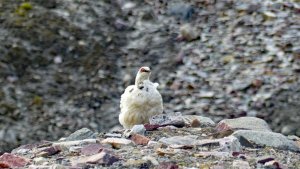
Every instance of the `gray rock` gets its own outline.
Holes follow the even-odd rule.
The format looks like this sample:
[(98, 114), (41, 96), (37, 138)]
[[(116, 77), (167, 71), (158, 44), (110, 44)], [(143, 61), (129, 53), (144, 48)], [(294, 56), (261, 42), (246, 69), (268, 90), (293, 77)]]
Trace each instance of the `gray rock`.
[(193, 7), (191, 5), (187, 4), (180, 3), (176, 3), (172, 5), (171, 5), (169, 9), (168, 10), (168, 14), (171, 15), (172, 15), (183, 20), (187, 20), (187, 21), (191, 19), (192, 16), (195, 11)]
[(143, 126), (145, 125), (134, 125), (131, 130), (132, 134), (133, 133), (144, 135), (146, 131), (145, 127)]
[(86, 128), (81, 128), (83, 129), (78, 130), (71, 134), (66, 138), (65, 139), (64, 141), (73, 141), (87, 139), (92, 139), (96, 138), (96, 133), (92, 132), (90, 129)]
[(259, 146), (267, 146), (285, 150), (289, 150), (298, 152), (300, 151), (300, 147), (294, 142), (290, 140), (286, 137), (283, 135), (279, 133), (269, 132), (261, 131), (241, 130), (237, 131), (235, 131), (232, 135), (238, 138), (241, 144), (242, 145), (248, 147), (254, 146), (252, 147)]
[(239, 117), (241, 118), (230, 119), (226, 119), (219, 122), (216, 128), (219, 131), (231, 130), (242, 129), (250, 130), (263, 131), (268, 131), (270, 132), (271, 130), (268, 125), (264, 120), (254, 117)]
[(196, 136), (191, 135), (189, 136), (177, 136), (166, 138), (164, 137), (159, 140), (159, 142), (160, 142), (167, 145), (179, 145), (190, 146), (194, 146), (197, 142), (196, 138), (198, 137)]
[(63, 141), (55, 142), (51, 145), (61, 147), (63, 149), (68, 149), (74, 146), (80, 146), (93, 143), (95, 143), (98, 141), (95, 139), (86, 139), (82, 140), (68, 141)]
[(201, 116), (193, 115), (186, 115), (184, 116), (183, 117), (184, 121), (186, 124), (187, 125), (191, 125), (191, 124), (194, 120), (198, 120), (200, 122), (200, 126), (198, 127), (202, 127), (215, 126), (215, 122), (210, 119), (211, 118)]
[[(160, 125), (160, 127), (169, 126), (167, 125), (178, 127), (180, 128), (185, 126), (184, 120), (183, 119), (181, 113), (169, 113), (167, 114), (161, 114), (154, 116), (149, 119), (150, 125)], [(146, 129), (147, 131), (147, 127), (145, 127)]]
[(228, 136), (230, 137), (226, 137), (219, 140), (220, 148), (219, 150), (227, 152), (240, 152), (241, 150), (241, 145), (239, 141), (236, 137), (232, 136)]

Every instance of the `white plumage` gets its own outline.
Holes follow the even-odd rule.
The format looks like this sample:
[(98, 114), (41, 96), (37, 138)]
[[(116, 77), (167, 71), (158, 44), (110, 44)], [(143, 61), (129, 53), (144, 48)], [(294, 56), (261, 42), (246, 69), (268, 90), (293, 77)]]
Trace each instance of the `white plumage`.
[(144, 124), (149, 122), (149, 118), (155, 115), (163, 113), (163, 103), (162, 98), (160, 94), (157, 89), (158, 83), (152, 83), (149, 79), (151, 72), (149, 67), (141, 67), (138, 72), (135, 81), (135, 85), (131, 85), (126, 88), (124, 93), (121, 96), (120, 106), (121, 112), (119, 116), (119, 122), (124, 128), (128, 129), (132, 128), (135, 124)]

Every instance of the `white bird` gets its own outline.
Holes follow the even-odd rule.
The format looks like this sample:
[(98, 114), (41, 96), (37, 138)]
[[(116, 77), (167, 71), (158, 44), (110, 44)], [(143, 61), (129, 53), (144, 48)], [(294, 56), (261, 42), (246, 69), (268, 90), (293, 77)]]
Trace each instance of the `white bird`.
[(149, 122), (149, 118), (155, 115), (163, 113), (163, 103), (161, 94), (157, 90), (158, 83), (152, 83), (149, 79), (151, 72), (150, 67), (141, 67), (138, 72), (135, 81), (135, 85), (131, 85), (126, 88), (124, 92), (121, 96), (120, 105), (121, 112), (119, 115), (119, 121), (122, 126), (127, 129), (131, 128), (137, 124), (144, 124)]

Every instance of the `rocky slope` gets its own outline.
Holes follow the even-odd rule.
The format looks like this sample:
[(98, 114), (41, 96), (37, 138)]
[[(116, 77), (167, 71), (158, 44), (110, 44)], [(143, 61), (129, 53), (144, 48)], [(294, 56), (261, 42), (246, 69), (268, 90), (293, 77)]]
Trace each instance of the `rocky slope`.
[(223, 120), (216, 125), (212, 120), (206, 117), (198, 116), (166, 115), (160, 115), (150, 120), (150, 124), (140, 125), (135, 125), (132, 130), (122, 131), (115, 131), (108, 133), (95, 133), (85, 127), (58, 141), (44, 141), (33, 144), (24, 145), (15, 149), (10, 153), (6, 153), (0, 156), (0, 167), (5, 168), (50, 168), (60, 169), (69, 168), (75, 169), (88, 168), (137, 168), (178, 169), (176, 168), (193, 169), (197, 168), (206, 169), (219, 169), (232, 168), (236, 169), (267, 168), (283, 169), (300, 167), (300, 138), (295, 136), (286, 137), (281, 134), (272, 132), (265, 121), (254, 117), (246, 117), (234, 119), (227, 119)]
[(160, 90), (164, 100), (165, 112), (181, 112), (185, 114), (193, 114), (211, 116), (216, 122), (226, 117), (255, 116), (265, 119), (274, 131), (286, 134), (295, 134), (299, 136), (299, 101), (300, 97), (299, 64), (299, 20), (299, 2), (295, 0), (281, 1), (267, 1), (249, 0), (245, 1), (227, 0), (209, 1), (205, 0), (193, 1), (132, 1), (120, 0), (116, 1), (80, 0), (50, 0), (46, 1), (38, 0), (23, 1), (13, 0), (8, 1), (0, 0), (0, 141), (0, 152), (8, 151), (20, 144), (30, 143), (44, 139), (56, 139), (69, 134), (75, 129), (87, 127), (97, 131), (106, 131), (119, 124), (116, 119), (119, 112), (119, 98), (125, 87), (133, 83), (137, 68), (143, 65), (151, 66), (154, 80), (160, 83)]

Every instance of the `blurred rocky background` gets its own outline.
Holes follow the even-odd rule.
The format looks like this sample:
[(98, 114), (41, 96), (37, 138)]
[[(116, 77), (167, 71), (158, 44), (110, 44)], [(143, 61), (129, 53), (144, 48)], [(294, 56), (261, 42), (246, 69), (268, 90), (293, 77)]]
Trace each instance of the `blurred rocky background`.
[(275, 132), (281, 132), (286, 135), (300, 135), (300, 0), (193, 0), (175, 1), (161, 0), (157, 1), (147, 0), (118, 0), (114, 1), (106, 0), (0, 0), (0, 152), (8, 151), (21, 144), (31, 143), (40, 140), (55, 140), (83, 127), (87, 127), (98, 131), (107, 131), (118, 125), (119, 98), (126, 86), (133, 83), (137, 69), (141, 66), (150, 66), (153, 70), (152, 79), (160, 84), (159, 89), (163, 95), (165, 112), (181, 112), (185, 114), (196, 114), (211, 117), (217, 122), (222, 119), (244, 116), (255, 116), (265, 119)]

